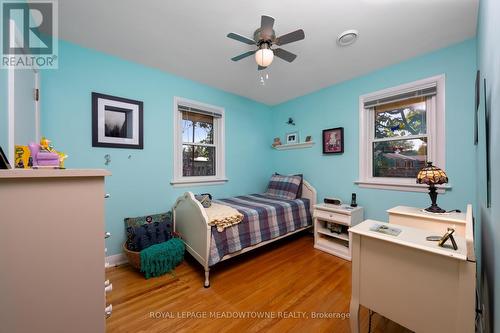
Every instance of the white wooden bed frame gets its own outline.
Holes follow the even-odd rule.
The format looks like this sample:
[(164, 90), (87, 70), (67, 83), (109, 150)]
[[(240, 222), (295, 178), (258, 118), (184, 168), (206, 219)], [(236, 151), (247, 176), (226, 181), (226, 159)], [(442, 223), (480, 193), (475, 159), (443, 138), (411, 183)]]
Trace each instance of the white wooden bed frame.
[[(174, 230), (180, 234), (185, 242), (186, 250), (204, 267), (205, 273), (205, 278), (204, 285), (207, 289), (210, 285), (209, 280), (209, 272), (210, 268), (208, 265), (210, 251), (211, 233), (211, 226), (208, 225), (208, 218), (204, 208), (198, 200), (196, 200), (192, 192), (187, 192), (178, 198), (173, 208)], [(286, 237), (311, 227), (313, 226), (307, 226), (281, 236), (274, 238), (226, 255), (222, 257), (220, 261), (228, 259)], [(316, 203), (316, 199), (317, 191), (304, 179), (302, 189), (302, 197), (310, 200), (310, 211), (312, 217), (313, 208)]]

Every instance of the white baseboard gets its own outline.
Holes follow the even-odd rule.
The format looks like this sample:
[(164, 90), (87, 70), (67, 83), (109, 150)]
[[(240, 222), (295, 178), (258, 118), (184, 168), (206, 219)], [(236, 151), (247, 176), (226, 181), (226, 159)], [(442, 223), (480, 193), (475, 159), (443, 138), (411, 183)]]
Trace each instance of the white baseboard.
[(106, 257), (106, 262), (109, 263), (110, 267), (115, 267), (127, 263), (128, 261), (126, 257), (123, 253), (118, 254), (109, 256)]

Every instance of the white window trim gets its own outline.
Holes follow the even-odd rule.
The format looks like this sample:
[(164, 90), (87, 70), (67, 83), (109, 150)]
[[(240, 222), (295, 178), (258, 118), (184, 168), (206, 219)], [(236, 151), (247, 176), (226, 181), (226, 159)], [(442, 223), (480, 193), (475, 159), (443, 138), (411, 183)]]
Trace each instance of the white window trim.
[[(173, 178), (170, 183), (176, 187), (206, 185), (214, 185), (223, 184), (228, 181), (225, 172), (225, 121), (224, 108), (203, 103), (175, 96), (173, 106), (173, 142), (174, 146), (173, 167)], [(182, 134), (181, 125), (182, 119), (181, 114), (178, 110), (179, 104), (205, 110), (211, 110), (222, 115), (222, 118), (217, 118), (214, 123), (214, 127), (216, 147), (216, 176), (182, 177)]]
[[(364, 108), (365, 101), (370, 100), (388, 97), (405, 91), (409, 91), (418, 89), (418, 87), (435, 83), (437, 87), (437, 93), (434, 97), (436, 100), (436, 108), (431, 108), (427, 110), (427, 123), (429, 143), (428, 147), (428, 151), (430, 159), (435, 165), (446, 171), (445, 157), (445, 74), (440, 75), (404, 84), (368, 94), (363, 95), (359, 97), (359, 178), (355, 183), (362, 187), (369, 188), (417, 192), (428, 192), (428, 186), (424, 184), (416, 184), (416, 180), (412, 178), (394, 178), (372, 177), (371, 149), (369, 137), (372, 133), (371, 124), (371, 113)], [(438, 192), (443, 193), (445, 189), (451, 188), (450, 184), (438, 186)]]

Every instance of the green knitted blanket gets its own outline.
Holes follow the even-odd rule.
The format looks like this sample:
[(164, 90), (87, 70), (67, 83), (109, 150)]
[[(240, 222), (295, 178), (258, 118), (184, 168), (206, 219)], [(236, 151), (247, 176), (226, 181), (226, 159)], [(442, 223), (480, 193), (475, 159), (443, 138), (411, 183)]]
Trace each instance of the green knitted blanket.
[(169, 240), (162, 243), (153, 245), (145, 249), (140, 252), (141, 262), (141, 270), (144, 274), (146, 279), (163, 275), (171, 271), (183, 260), (185, 248), (183, 241), (179, 238), (172, 238)]

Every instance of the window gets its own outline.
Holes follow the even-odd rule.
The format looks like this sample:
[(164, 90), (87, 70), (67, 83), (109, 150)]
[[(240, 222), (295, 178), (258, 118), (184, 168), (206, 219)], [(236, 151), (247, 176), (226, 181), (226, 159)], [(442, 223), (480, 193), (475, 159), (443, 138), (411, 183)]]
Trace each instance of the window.
[(444, 75), (365, 95), (360, 97), (360, 174), (357, 183), (363, 187), (406, 190), (411, 191), (426, 191), (425, 186), (416, 184), (415, 178), (418, 172), (428, 161), (432, 161), (436, 166), (445, 169), (444, 110)]
[(224, 144), (224, 109), (222, 108), (196, 102), (180, 98), (174, 98), (174, 178), (171, 183), (175, 185), (183, 185), (216, 184), (228, 181), (225, 177)]

